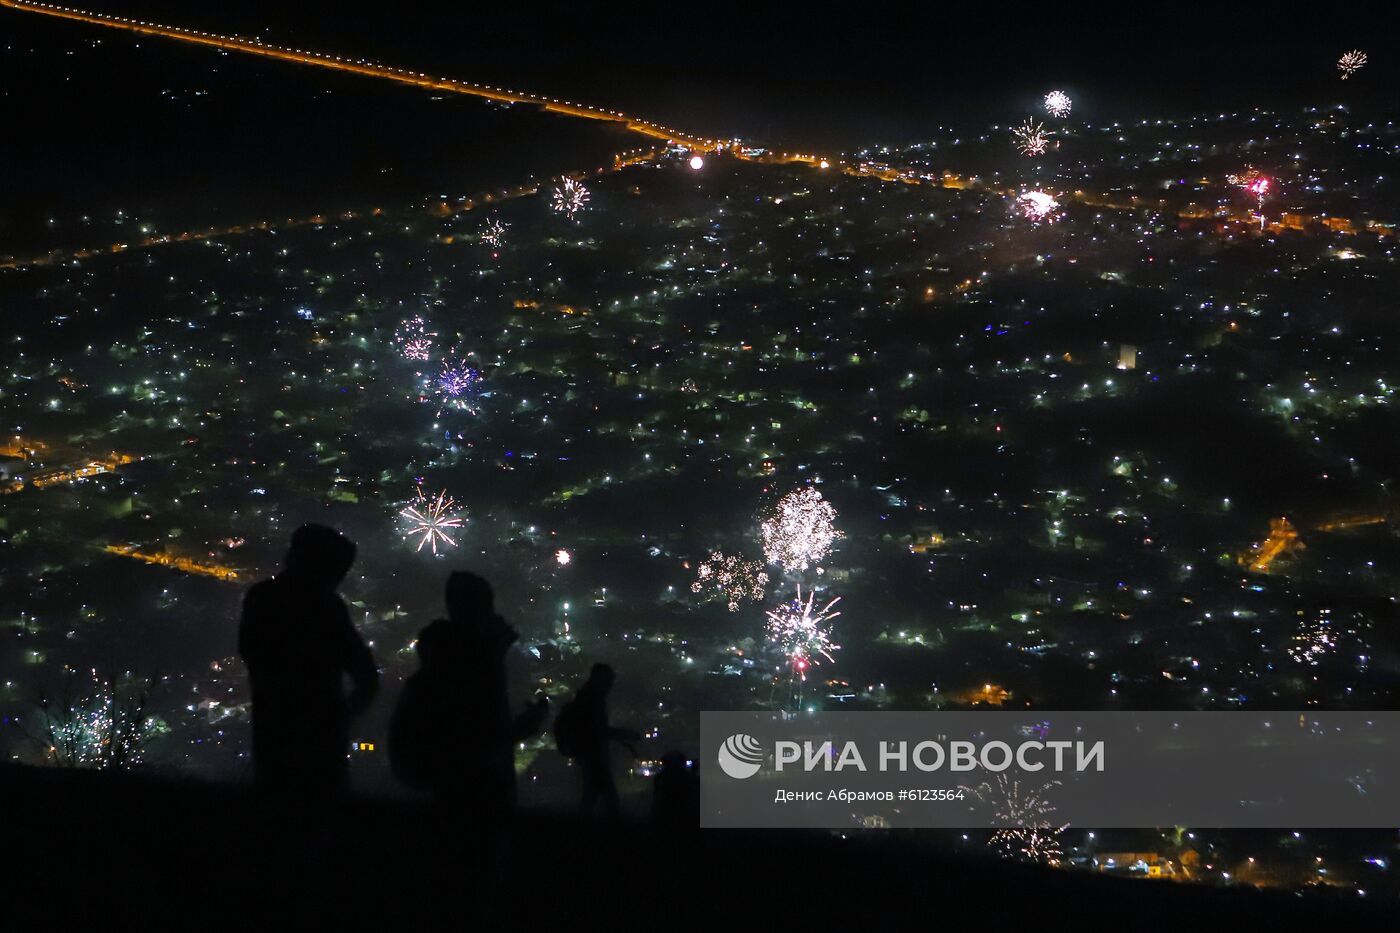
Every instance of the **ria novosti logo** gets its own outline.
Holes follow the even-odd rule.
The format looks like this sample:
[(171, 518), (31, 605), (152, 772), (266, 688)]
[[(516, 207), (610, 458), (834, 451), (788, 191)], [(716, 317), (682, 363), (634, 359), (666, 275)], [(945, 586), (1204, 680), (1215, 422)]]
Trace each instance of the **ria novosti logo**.
[(763, 747), (758, 740), (748, 734), (737, 733), (732, 735), (723, 742), (718, 754), (718, 763), (722, 771), (731, 778), (743, 780), (753, 776), (760, 770), (764, 759)]

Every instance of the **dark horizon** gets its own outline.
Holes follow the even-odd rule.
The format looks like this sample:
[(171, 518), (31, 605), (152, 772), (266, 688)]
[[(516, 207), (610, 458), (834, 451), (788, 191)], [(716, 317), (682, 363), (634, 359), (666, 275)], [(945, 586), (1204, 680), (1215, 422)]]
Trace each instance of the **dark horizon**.
[[(944, 124), (968, 131), (1013, 123), (1037, 110), (1041, 94), (1058, 86), (1077, 99), (1076, 120), (1113, 122), (1262, 107), (1328, 106), (1338, 102), (1394, 109), (1397, 98), (1385, 64), (1400, 57), (1400, 40), (1387, 30), (1380, 10), (1350, 5), (1339, 17), (1295, 18), (1260, 14), (1254, 22), (1231, 21), (1214, 4), (1175, 5), (1170, 16), (1154, 16), (1129, 3), (1054, 5), (1016, 12), (1014, 20), (981, 22), (931, 7), (916, 15), (877, 7), (822, 12), (818, 7), (723, 4), (579, 7), (555, 2), (516, 7), (417, 4), (352, 8), (322, 0), (269, 9), (241, 3), (201, 9), (170, 0), (93, 0), (92, 10), (249, 36), (487, 83), (507, 84), (538, 93), (566, 95), (710, 134), (746, 136), (772, 146), (853, 147), (908, 143)], [(1366, 47), (1372, 66), (1345, 83), (1336, 80), (1336, 56), (1355, 47)]]

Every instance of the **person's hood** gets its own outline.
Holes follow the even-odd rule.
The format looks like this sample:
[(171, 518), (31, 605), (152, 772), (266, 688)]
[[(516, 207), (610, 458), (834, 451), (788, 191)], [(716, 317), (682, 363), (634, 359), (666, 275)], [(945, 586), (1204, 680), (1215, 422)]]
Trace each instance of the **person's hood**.
[(417, 644), (417, 653), (425, 666), (444, 664), (450, 665), (463, 664), (485, 656), (498, 657), (518, 639), (518, 633), (502, 618), (494, 613), (486, 617), (470, 620), (439, 619), (431, 623), (420, 632)]
[(333, 590), (343, 581), (355, 558), (356, 548), (353, 542), (333, 529), (314, 524), (300, 526), (294, 534), (285, 561), (283, 576), (297, 583), (311, 588)]

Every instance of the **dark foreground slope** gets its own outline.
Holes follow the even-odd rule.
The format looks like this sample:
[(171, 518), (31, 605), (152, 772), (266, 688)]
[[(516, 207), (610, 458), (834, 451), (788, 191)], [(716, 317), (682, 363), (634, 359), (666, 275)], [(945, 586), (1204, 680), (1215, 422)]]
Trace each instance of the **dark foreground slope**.
[(395, 802), (354, 802), (336, 813), (328, 830), (314, 831), (314, 814), (275, 812), (243, 788), (0, 766), (0, 839), (9, 856), (0, 886), (0, 915), (30, 920), (14, 929), (166, 928), (199, 929), (363, 926), (371, 922), (455, 928), (490, 915), (529, 928), (597, 922), (628, 929), (701, 922), (727, 928), (768, 925), (832, 927), (832, 921), (939, 928), (969, 922), (1178, 927), (1182, 924), (1256, 930), (1277, 925), (1337, 928), (1392, 918), (1395, 904), (1121, 879), (936, 854), (889, 833), (855, 839), (826, 834), (671, 831), (633, 825), (606, 834), (555, 818), (522, 816), (507, 845), (485, 853), (476, 836), (443, 837), (447, 824), (428, 809)]

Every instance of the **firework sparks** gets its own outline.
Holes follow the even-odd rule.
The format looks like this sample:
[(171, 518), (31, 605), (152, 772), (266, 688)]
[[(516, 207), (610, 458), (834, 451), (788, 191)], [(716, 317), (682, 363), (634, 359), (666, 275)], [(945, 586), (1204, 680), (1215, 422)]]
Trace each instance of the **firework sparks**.
[(400, 353), (406, 359), (416, 361), (425, 361), (429, 359), (433, 345), (433, 339), (436, 335), (428, 331), (426, 322), (421, 315), (416, 315), (401, 322), (395, 331), (394, 342)]
[(469, 365), (464, 360), (452, 361), (445, 361), (441, 370), (431, 382), (431, 390), (440, 402), (439, 412), (448, 408), (470, 412), (474, 411), (476, 393), (483, 378), (479, 370)]
[(995, 783), (984, 783), (974, 788), (961, 787), (992, 807), (997, 822), (1011, 824), (996, 830), (988, 839), (988, 846), (1005, 856), (1055, 866), (1059, 864), (1062, 856), (1060, 837), (1067, 824), (1057, 826), (1048, 819), (1056, 808), (1043, 797), (1044, 790), (1059, 784), (1053, 781), (1038, 789), (1025, 789), (1017, 781), (1008, 779), (1005, 774), (998, 774)]
[(115, 684), (99, 676), (96, 670), (81, 672), (64, 665), (63, 678), (55, 695), (45, 695), (40, 700), (31, 737), (42, 743), (46, 755), (52, 763), (62, 767), (118, 769), (141, 764), (144, 743), (156, 733), (154, 720), (146, 715), (151, 680), (127, 676)]
[(400, 516), (405, 520), (407, 528), (403, 536), (407, 539), (417, 538), (416, 551), (420, 552), (426, 546), (430, 547), (433, 554), (437, 556), (439, 544), (452, 547), (458, 546), (453, 533), (464, 526), (466, 520), (457, 514), (457, 503), (443, 489), (433, 498), (426, 497), (420, 484), (416, 489), (416, 499), (400, 511)]
[(768, 575), (757, 561), (748, 560), (739, 555), (726, 555), (716, 550), (697, 569), (697, 578), (691, 585), (692, 592), (699, 593), (710, 591), (727, 599), (729, 611), (737, 611), (742, 600), (763, 600), (769, 579)]
[(1337, 66), (1343, 80), (1348, 78), (1367, 63), (1367, 54), (1360, 50), (1352, 50), (1343, 54), (1338, 61)]
[(1053, 223), (1058, 217), (1059, 202), (1051, 194), (1038, 190), (1030, 190), (1022, 193), (1017, 197), (1016, 208), (1024, 218), (1033, 222), (1040, 222)]
[(1051, 116), (1058, 118), (1064, 118), (1071, 112), (1072, 106), (1071, 98), (1061, 90), (1053, 90), (1044, 96), (1044, 107)]
[(1229, 184), (1240, 187), (1258, 196), (1262, 196), (1268, 191), (1271, 181), (1256, 169), (1250, 168), (1245, 173), (1228, 175), (1227, 180)]
[(1028, 118), (1024, 124), (1013, 129), (1012, 133), (1017, 149), (1024, 154), (1030, 156), (1042, 155), (1048, 148), (1049, 138), (1052, 134), (1044, 129), (1043, 125)]
[(481, 241), (496, 249), (503, 247), (509, 225), (495, 218), (487, 219), (480, 235)]
[(554, 189), (552, 197), (552, 208), (572, 221), (576, 214), (587, 206), (591, 196), (587, 188), (572, 178), (565, 178), (559, 186)]
[(1227, 176), (1227, 181), (1231, 184), (1242, 188), (1257, 199), (1261, 230), (1264, 225), (1264, 204), (1272, 185), (1270, 179), (1251, 167), (1246, 173)]
[(765, 557), (769, 563), (781, 565), (786, 570), (804, 571), (827, 555), (840, 533), (834, 528), (835, 510), (814, 487), (807, 486), (795, 490), (782, 497), (771, 516), (761, 523), (761, 535)]
[(834, 662), (833, 652), (841, 647), (832, 641), (831, 621), (842, 613), (831, 611), (841, 598), (836, 597), (819, 610), (814, 606), (815, 593), (808, 592), (805, 600), (799, 584), (796, 597), (771, 610), (766, 610), (767, 622), (766, 629), (769, 640), (787, 657), (793, 669), (804, 682), (807, 669), (824, 658)]

